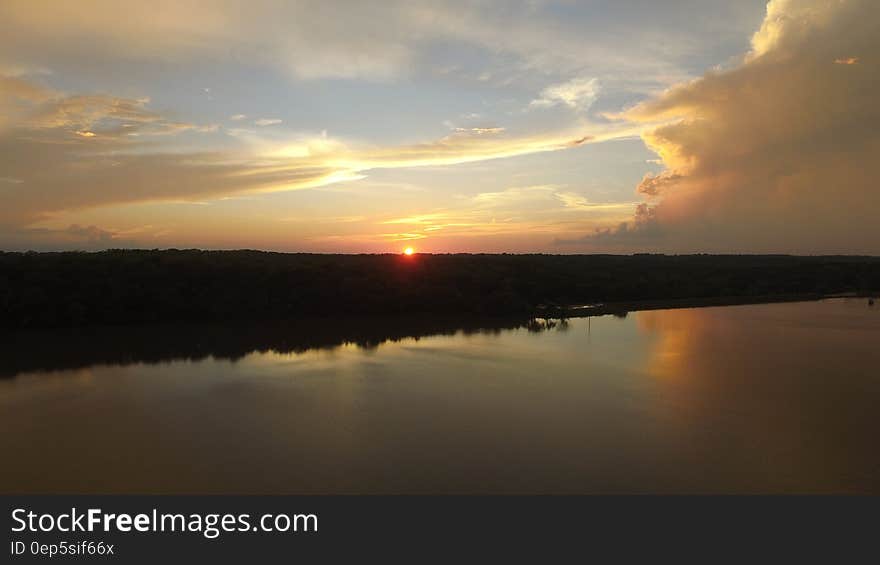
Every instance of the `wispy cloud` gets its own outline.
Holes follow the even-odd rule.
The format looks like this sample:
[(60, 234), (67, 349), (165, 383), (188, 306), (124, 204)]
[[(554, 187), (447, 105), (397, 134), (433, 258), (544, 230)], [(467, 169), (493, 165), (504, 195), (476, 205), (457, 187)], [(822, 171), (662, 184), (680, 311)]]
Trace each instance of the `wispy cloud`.
[(253, 121), (254, 125), (262, 127), (275, 125), (282, 124), (283, 120), (275, 118), (261, 118)]
[(499, 134), (505, 131), (505, 127), (457, 127), (453, 129), (456, 133), (471, 134), (484, 135)]
[(63, 211), (139, 202), (166, 202), (201, 201), (239, 195), (314, 188), (363, 178), (368, 171), (457, 164), (561, 150), (620, 135), (616, 130), (600, 132), (594, 137), (570, 130), (523, 136), (510, 136), (501, 128), (476, 128), (424, 143), (388, 147), (364, 145), (331, 138), (325, 132), (293, 143), (259, 138), (256, 132), (247, 132), (233, 151), (191, 151), (174, 144), (177, 133), (205, 130), (210, 127), (171, 120), (151, 109), (148, 98), (132, 99), (98, 95), (66, 95), (16, 78), (0, 78), (0, 107), (10, 109), (0, 131), (0, 165), (7, 178), (22, 182), (4, 182), (5, 205), (0, 212), (0, 224), (29, 225)]
[[(680, 23), (667, 6), (648, 3), (636, 11), (610, 4), (599, 13), (587, 5), (559, 11), (540, 2), (490, 2), (410, 0), (390, 0), (377, 5), (350, 0), (292, 2), (227, 0), (207, 11), (200, 2), (171, 2), (159, 12), (144, 4), (106, 0), (92, 0), (84, 6), (56, 5), (50, 10), (26, 0), (7, 0), (0, 4), (0, 20), (7, 24), (0, 38), (0, 65), (33, 68), (45, 67), (46, 60), (62, 65), (75, 59), (126, 64), (144, 60), (224, 62), (231, 53), (246, 64), (274, 67), (299, 79), (348, 79), (389, 80), (418, 71), (436, 45), (454, 44), (496, 55), (510, 64), (501, 68), (474, 68), (475, 81), (531, 74), (573, 76), (587, 70), (616, 75), (615, 80), (657, 87), (685, 74), (678, 60), (690, 54), (696, 37), (731, 35), (748, 11), (723, 1), (701, 2), (727, 22), (707, 28)], [(647, 51), (640, 47), (647, 44), (659, 46)], [(445, 62), (443, 69), (460, 67)]]
[(569, 81), (549, 86), (542, 90), (539, 97), (530, 102), (530, 106), (534, 108), (544, 108), (562, 105), (582, 111), (588, 109), (597, 99), (599, 92), (599, 84), (597, 78), (576, 78)]
[(632, 202), (617, 202), (593, 203), (578, 193), (553, 185), (537, 185), (533, 186), (513, 187), (498, 191), (485, 192), (459, 199), (457, 206), (424, 213), (392, 218), (381, 222), (382, 225), (400, 225), (407, 226), (409, 235), (418, 234), (424, 239), (457, 237), (482, 238), (527, 233), (539, 238), (558, 238), (576, 226), (588, 224), (598, 227), (609, 222), (619, 223), (629, 216), (637, 203)]

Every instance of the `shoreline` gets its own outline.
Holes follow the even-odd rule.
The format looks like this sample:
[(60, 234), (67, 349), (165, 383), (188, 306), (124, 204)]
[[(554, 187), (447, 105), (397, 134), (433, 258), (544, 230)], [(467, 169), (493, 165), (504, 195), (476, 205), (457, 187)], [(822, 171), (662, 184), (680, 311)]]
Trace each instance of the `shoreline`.
[(153, 364), (179, 360), (197, 361), (209, 358), (236, 361), (254, 352), (300, 353), (316, 350), (331, 350), (347, 344), (370, 350), (389, 342), (443, 335), (494, 333), (523, 328), (533, 331), (552, 329), (560, 319), (615, 315), (621, 317), (637, 311), (814, 301), (832, 298), (867, 298), (859, 293), (838, 293), (737, 297), (722, 297), (620, 302), (594, 305), (590, 308), (574, 308), (567, 314), (560, 311), (529, 316), (484, 317), (426, 314), (403, 316), (374, 316), (237, 321), (201, 323), (154, 323), (0, 331), (0, 381), (35, 371), (53, 371), (84, 368), (95, 365), (126, 366), (135, 363)]
[(538, 314), (553, 314), (548, 316), (535, 315), (546, 319), (567, 318), (582, 318), (609, 315), (625, 315), (631, 312), (658, 310), (729, 306), (770, 304), (775, 303), (810, 302), (836, 298), (856, 298), (871, 299), (873, 295), (866, 293), (850, 292), (852, 293), (770, 295), (709, 297), (614, 302), (539, 309)]

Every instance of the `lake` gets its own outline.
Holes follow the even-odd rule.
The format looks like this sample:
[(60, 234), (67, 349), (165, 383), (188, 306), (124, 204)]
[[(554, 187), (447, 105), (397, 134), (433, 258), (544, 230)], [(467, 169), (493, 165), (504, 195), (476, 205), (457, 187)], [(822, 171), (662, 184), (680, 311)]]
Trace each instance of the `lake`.
[(434, 320), (359, 320), (232, 328), (188, 327), (141, 327), (18, 333), (5, 336), (0, 351), (0, 492), (212, 493), (880, 493), (880, 306), (869, 307), (865, 299), (830, 299), (824, 301), (632, 312), (628, 315), (570, 319), (567, 323), (522, 325), (518, 322)]

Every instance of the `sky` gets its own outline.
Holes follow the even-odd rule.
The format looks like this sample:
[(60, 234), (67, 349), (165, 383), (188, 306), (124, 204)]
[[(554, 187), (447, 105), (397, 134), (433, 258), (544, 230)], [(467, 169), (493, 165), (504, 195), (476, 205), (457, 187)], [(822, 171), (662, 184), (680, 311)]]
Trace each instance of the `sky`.
[(319, 252), (491, 252), (595, 253), (666, 252), (880, 254), (880, 194), (872, 172), (880, 152), (880, 68), (880, 2), (869, 0), (697, 0), (637, 1), (590, 0), (308, 1), (79, 1), (4, 0), (0, 5), (0, 250), (95, 250), (120, 247), (241, 249)]

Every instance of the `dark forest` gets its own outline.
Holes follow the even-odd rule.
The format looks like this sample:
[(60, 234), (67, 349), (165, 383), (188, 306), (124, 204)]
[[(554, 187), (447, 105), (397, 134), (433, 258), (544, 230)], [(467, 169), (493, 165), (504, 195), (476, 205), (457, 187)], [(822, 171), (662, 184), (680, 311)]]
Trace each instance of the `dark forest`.
[(880, 288), (880, 258), (851, 256), (665, 255), (411, 255), (345, 255), (289, 254), (249, 251), (149, 250), (112, 250), (104, 252), (0, 253), (0, 324), (9, 329), (165, 322), (223, 322), (349, 316), (449, 315), (527, 317), (543, 312), (565, 312), (566, 306), (601, 303), (608, 304), (692, 300), (740, 302), (819, 297), (837, 293), (875, 294)]

